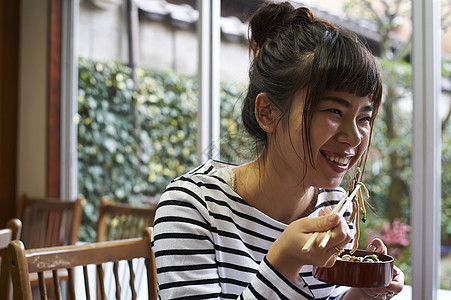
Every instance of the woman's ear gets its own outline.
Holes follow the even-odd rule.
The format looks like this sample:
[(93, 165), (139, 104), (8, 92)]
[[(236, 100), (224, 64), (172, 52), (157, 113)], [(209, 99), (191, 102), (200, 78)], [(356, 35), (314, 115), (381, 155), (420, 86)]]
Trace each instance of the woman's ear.
[(275, 131), (279, 116), (280, 116), (279, 111), (272, 103), (269, 98), (265, 93), (261, 93), (257, 95), (255, 102), (255, 113), (256, 119), (258, 123), (263, 130), (268, 133), (274, 133)]

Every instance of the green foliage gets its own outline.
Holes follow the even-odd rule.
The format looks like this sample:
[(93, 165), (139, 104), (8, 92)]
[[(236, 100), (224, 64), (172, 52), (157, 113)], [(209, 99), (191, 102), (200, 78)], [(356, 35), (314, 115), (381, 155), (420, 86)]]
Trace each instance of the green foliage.
[(451, 172), (448, 170), (451, 170), (451, 130), (448, 130), (442, 134), (442, 167), (441, 171), (442, 181), (442, 186), (441, 221), (441, 237), (443, 242), (450, 246), (451, 246), (451, 184)]
[[(411, 158), (411, 143), (412, 139), (411, 114), (404, 113), (397, 107), (395, 107), (396, 123), (392, 125), (398, 134), (396, 137), (389, 138), (387, 133), (389, 129), (384, 121), (385, 117), (385, 111), (381, 109), (375, 123), (371, 144), (371, 149), (364, 175), (364, 180), (371, 193), (370, 203), (374, 208), (374, 212), (378, 218), (386, 216), (387, 212), (391, 207), (387, 200), (389, 191), (387, 187), (390, 185), (392, 179), (390, 169), (391, 164), (390, 157), (390, 153), (395, 153), (400, 156), (406, 167), (399, 170), (401, 176), (410, 186), (411, 178), (411, 170), (410, 166)], [(401, 204), (403, 208), (401, 217), (402, 222), (409, 223), (410, 217), (410, 203), (409, 190), (405, 191), (406, 197), (402, 199)]]
[[(136, 204), (142, 204), (158, 197), (173, 178), (186, 172), (196, 165), (197, 78), (176, 74), (172, 71), (152, 72), (138, 69), (137, 74), (139, 85), (135, 91), (132, 76), (132, 70), (125, 65), (115, 62), (100, 63), (91, 60), (79, 59), (78, 122), (78, 160), (79, 164), (78, 181), (79, 192), (84, 194), (87, 200), (84, 206), (80, 241), (94, 241), (98, 206), (102, 196), (106, 195), (118, 202)], [(236, 161), (246, 156), (236, 151), (245, 135), (238, 134), (240, 126), (236, 121), (239, 108), (236, 101), (241, 95), (243, 87), (224, 84), (221, 93), (221, 135), (233, 137), (231, 142), (221, 141), (221, 158), (226, 161)]]
[(249, 146), (253, 143), (252, 138), (245, 131), (241, 121), (241, 105), (239, 100), (244, 99), (244, 95), (245, 87), (240, 85), (229, 83), (222, 83), (220, 95), (221, 101), (221, 125), (220, 150), (220, 156), (221, 160), (231, 163), (238, 164), (255, 159), (257, 155), (253, 148)]
[(400, 96), (406, 96), (406, 89), (410, 89), (412, 77), (412, 67), (410, 63), (403, 60), (393, 60), (385, 58), (378, 60), (380, 64), (382, 70), (384, 82), (386, 89), (392, 89), (390, 88), (401, 89), (396, 93)]

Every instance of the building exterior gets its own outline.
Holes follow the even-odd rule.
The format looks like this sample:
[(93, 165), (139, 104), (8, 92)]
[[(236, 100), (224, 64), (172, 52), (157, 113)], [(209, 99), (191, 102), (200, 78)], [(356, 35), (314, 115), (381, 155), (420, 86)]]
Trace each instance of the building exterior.
[[(196, 74), (198, 65), (198, 50), (196, 28), (198, 13), (195, 0), (174, 0), (170, 1), (162, 0), (135, 0), (138, 11), (139, 29), (137, 44), (139, 48), (137, 62), (139, 66), (147, 69), (162, 70), (169, 68), (185, 74)], [(112, 60), (128, 61), (128, 36), (126, 18), (126, 10), (121, 1), (103, 0), (85, 0), (80, 2), (79, 21), (79, 56), (103, 61)], [(221, 80), (247, 82), (247, 71), (249, 62), (247, 41), (248, 31), (246, 20), (255, 9), (265, 1), (259, 0), (248, 1), (238, 0), (227, 0), (221, 2), (221, 29), (220, 68)], [(341, 4), (334, 4), (332, 8), (337, 10), (337, 14), (309, 5), (320, 1), (293, 1), (294, 5), (311, 7), (316, 15), (345, 29), (354, 31), (360, 38), (366, 41), (375, 55), (380, 53), (379, 45), (381, 38), (375, 23), (366, 20), (352, 21), (345, 17), (339, 10)], [(403, 43), (401, 39), (392, 38), (392, 47), (397, 48)]]

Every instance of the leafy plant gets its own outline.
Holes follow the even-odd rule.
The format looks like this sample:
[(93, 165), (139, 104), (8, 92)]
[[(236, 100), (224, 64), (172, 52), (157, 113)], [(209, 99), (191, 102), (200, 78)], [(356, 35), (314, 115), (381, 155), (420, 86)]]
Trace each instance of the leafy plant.
[[(196, 163), (197, 82), (195, 77), (177, 74), (172, 71), (154, 72), (138, 69), (137, 74), (139, 84), (136, 90), (132, 77), (132, 70), (125, 65), (114, 61), (103, 63), (81, 58), (79, 62), (78, 122), (78, 182), (79, 192), (84, 194), (87, 199), (84, 208), (80, 233), (80, 241), (94, 241), (98, 206), (102, 196), (107, 196), (118, 202), (136, 204), (140, 204), (156, 200), (170, 181), (194, 167)], [(239, 132), (240, 126), (236, 120), (239, 107), (237, 102), (243, 90), (241, 86), (224, 83), (221, 92), (221, 135), (230, 137), (221, 141), (221, 158), (226, 161), (236, 162), (246, 155), (238, 152), (240, 141), (246, 136)]]

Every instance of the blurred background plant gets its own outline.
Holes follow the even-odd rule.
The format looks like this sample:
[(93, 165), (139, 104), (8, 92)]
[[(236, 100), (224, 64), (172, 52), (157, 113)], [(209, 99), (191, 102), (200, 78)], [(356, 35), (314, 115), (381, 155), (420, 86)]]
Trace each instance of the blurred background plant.
[(392, 222), (387, 221), (389, 220), (378, 218), (369, 218), (373, 220), (371, 224), (367, 224), (360, 240), (365, 242), (365, 247), (375, 238), (380, 238), (384, 243), (387, 246), (388, 254), (394, 257), (395, 263), (404, 273), (406, 282), (411, 282), (411, 269), (410, 256), (411, 252), (409, 247), (410, 243), (410, 238), (409, 234), (411, 229), (410, 225), (403, 223), (397, 218)]
[[(409, 24), (411, 20), (411, 0), (405, 0), (351, 0), (345, 1), (344, 12), (349, 18), (356, 21), (363, 19), (372, 22), (380, 36), (380, 41), (378, 58), (381, 65), (384, 78), (384, 96), (380, 111), (375, 126), (369, 160), (364, 175), (364, 182), (369, 187), (371, 195), (370, 203), (374, 206), (373, 217), (368, 217), (369, 223), (362, 226), (380, 235), (385, 234), (381, 231), (389, 225), (390, 230), (407, 229), (404, 225), (410, 224), (411, 174), (412, 128), (412, 71), (410, 61), (410, 57), (412, 46), (412, 34), (407, 35), (403, 40), (398, 33), (403, 31), (403, 24)], [(451, 106), (446, 105), (440, 108), (441, 114), (445, 116), (442, 120), (442, 189), (441, 229), (442, 262), (451, 261), (451, 195), (451, 171), (451, 157), (450, 134)], [(397, 263), (406, 275), (406, 284), (410, 284), (410, 247), (398, 244), (390, 246), (396, 255)], [(442, 7), (442, 34), (451, 24), (450, 1), (441, 1)], [(451, 68), (449, 55), (442, 57), (442, 77), (448, 81), (451, 76)], [(451, 289), (451, 276), (441, 276), (441, 287)], [(394, 40), (398, 41), (394, 47)], [(451, 262), (445, 265), (451, 266)]]

